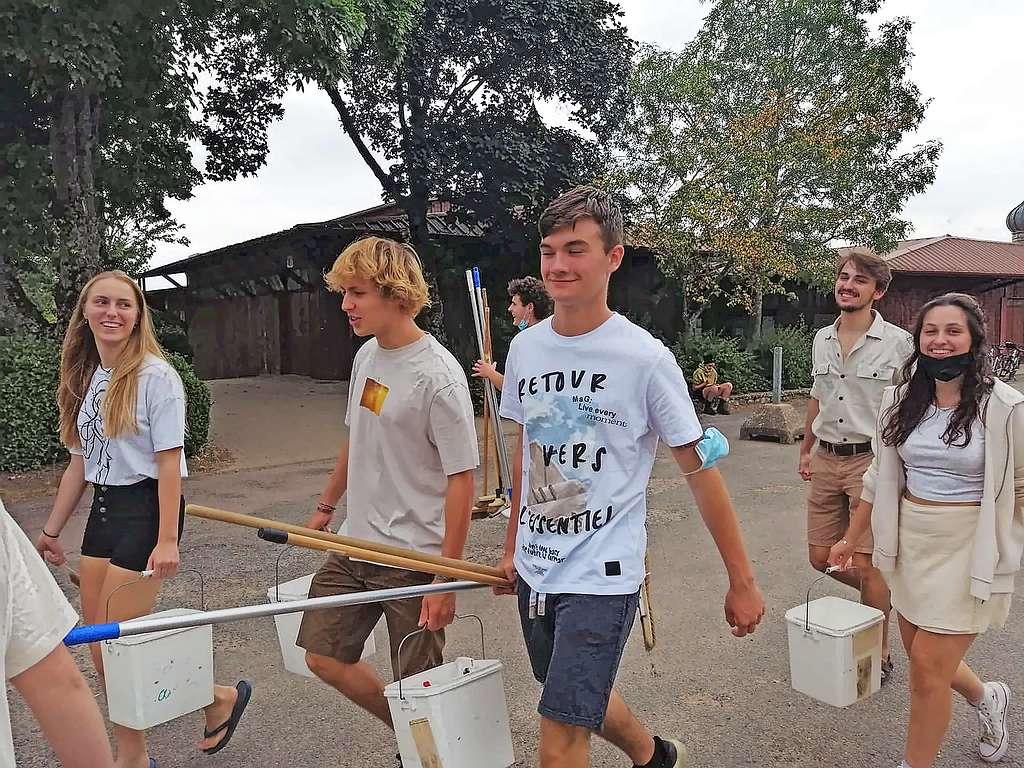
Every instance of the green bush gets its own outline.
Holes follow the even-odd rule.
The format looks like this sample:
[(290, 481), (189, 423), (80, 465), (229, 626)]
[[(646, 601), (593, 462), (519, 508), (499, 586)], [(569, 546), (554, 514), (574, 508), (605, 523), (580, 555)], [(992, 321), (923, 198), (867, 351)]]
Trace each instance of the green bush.
[(158, 340), (162, 348), (168, 353), (178, 353), (191, 363), (193, 359), (193, 352), (185, 325), (171, 312), (156, 310), (151, 310), (154, 328)]
[(195, 455), (207, 444), (209, 433), (210, 414), (212, 403), (210, 387), (197, 376), (190, 362), (179, 353), (167, 352), (168, 360), (176, 370), (183, 382), (186, 398), (186, 421), (185, 454), (190, 457)]
[[(0, 336), (0, 425), (0, 471), (22, 471), (36, 469), (67, 455), (59, 439), (56, 394), (58, 384), (60, 347), (57, 340), (26, 335)], [(189, 362), (181, 354), (169, 353), (169, 360), (182, 379), (187, 399), (185, 453), (192, 457), (206, 444), (209, 432), (209, 416), (212, 402), (209, 387), (197, 377)]]
[(783, 349), (783, 380), (782, 385), (784, 389), (798, 389), (811, 387), (812, 347), (815, 331), (804, 326), (782, 326), (763, 336), (760, 341), (751, 351), (757, 354), (761, 367), (770, 381), (773, 368), (773, 348), (780, 345)]
[(703, 360), (704, 355), (709, 354), (714, 356), (720, 380), (731, 382), (736, 393), (762, 392), (770, 389), (770, 383), (760, 366), (756, 355), (752, 352), (741, 349), (739, 338), (721, 335), (716, 332), (709, 332), (678, 339), (671, 349), (689, 382), (696, 368)]
[(59, 458), (65, 454), (58, 435), (58, 414), (56, 396), (59, 374), (59, 345), (55, 339), (34, 337), (28, 335), (0, 336), (0, 459), (0, 471), (17, 471), (35, 469)]

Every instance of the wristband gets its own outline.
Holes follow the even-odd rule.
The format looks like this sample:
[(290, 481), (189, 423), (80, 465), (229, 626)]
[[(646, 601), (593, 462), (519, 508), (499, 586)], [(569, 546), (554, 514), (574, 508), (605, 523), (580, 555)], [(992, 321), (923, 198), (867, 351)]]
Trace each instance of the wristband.
[(44, 528), (42, 529), (41, 530), (42, 534), (47, 537), (53, 539), (58, 539), (59, 537), (59, 533), (58, 535), (54, 535), (50, 534)]
[(437, 584), (452, 583), (458, 580), (454, 577), (445, 575), (435, 575), (433, 582)]
[(322, 502), (318, 502), (316, 509), (321, 512), (326, 512), (332, 514), (336, 511), (336, 507)]

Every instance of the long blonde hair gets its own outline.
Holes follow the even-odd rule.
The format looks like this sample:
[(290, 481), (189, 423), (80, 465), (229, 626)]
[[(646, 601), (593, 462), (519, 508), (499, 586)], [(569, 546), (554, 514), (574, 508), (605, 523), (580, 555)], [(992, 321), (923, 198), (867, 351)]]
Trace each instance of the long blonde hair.
[(106, 436), (115, 437), (129, 430), (137, 432), (136, 403), (138, 388), (138, 372), (148, 355), (166, 359), (157, 340), (144, 294), (138, 285), (125, 273), (119, 270), (101, 272), (91, 278), (82, 289), (68, 325), (62, 347), (58, 399), (60, 438), (66, 447), (80, 447), (81, 443), (77, 425), (77, 418), (92, 378), (100, 361), (95, 339), (85, 315), (85, 306), (91, 289), (100, 280), (114, 278), (132, 287), (138, 309), (138, 320), (116, 365), (103, 400), (101, 412)]

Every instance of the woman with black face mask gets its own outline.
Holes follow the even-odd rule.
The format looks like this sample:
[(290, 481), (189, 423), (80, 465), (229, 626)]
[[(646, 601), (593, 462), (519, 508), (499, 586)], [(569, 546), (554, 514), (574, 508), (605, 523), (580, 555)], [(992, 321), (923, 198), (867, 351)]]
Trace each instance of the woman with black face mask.
[(992, 376), (988, 366), (984, 314), (974, 297), (952, 292), (928, 302), (919, 313), (913, 331), (917, 347), (902, 372), (904, 384), (886, 389), (879, 414), (874, 460), (863, 481), (862, 498), (843, 539), (832, 548), (829, 564), (848, 568), (854, 547), (870, 524), (876, 542), (872, 560), (887, 580), (910, 665), (911, 711), (903, 768), (931, 768), (951, 720), (951, 689), (958, 691), (976, 710), (980, 726), (978, 753), (985, 762), (999, 762), (1008, 749), (1007, 711), (1011, 692), (1004, 682), (983, 683), (962, 660), (977, 635), (1002, 626), (1007, 616), (1024, 545), (1024, 396)]

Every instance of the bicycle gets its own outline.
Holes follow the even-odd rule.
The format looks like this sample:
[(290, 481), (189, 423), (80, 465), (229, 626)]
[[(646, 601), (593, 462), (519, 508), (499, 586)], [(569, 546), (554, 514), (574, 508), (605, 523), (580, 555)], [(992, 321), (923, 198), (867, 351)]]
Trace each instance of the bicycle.
[(989, 360), (993, 375), (1006, 382), (1014, 380), (1022, 359), (1022, 347), (1011, 341), (1005, 341), (1000, 344), (992, 346), (989, 351)]

